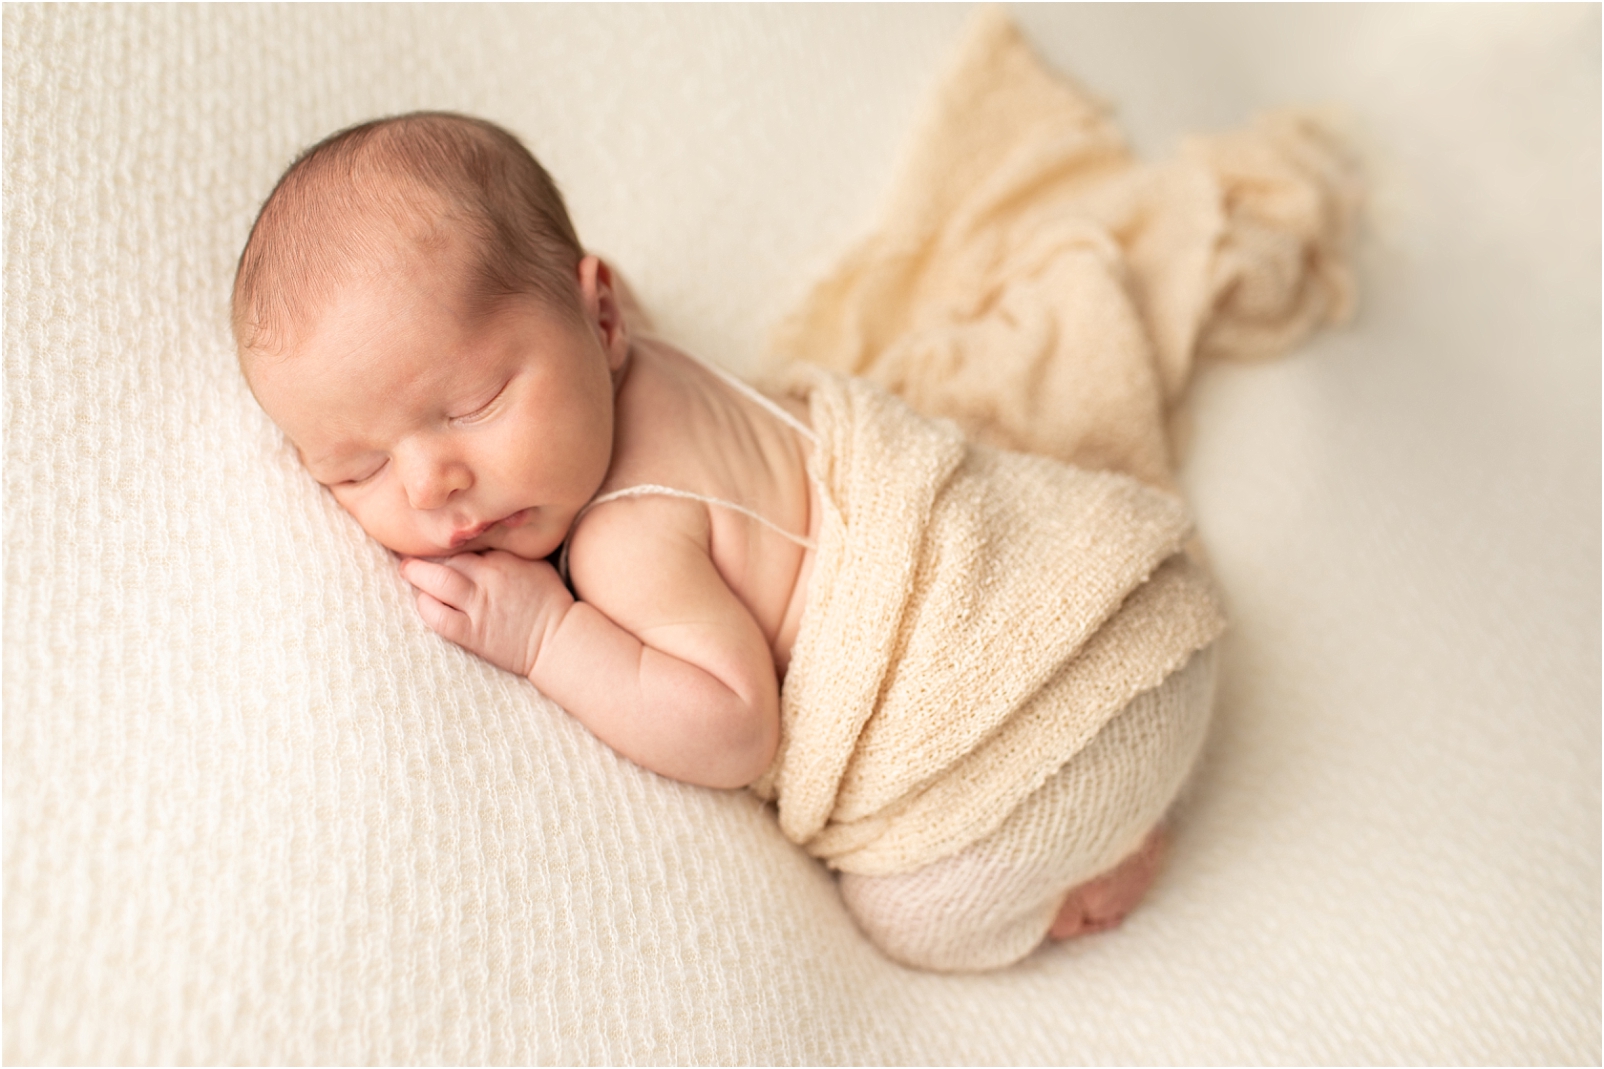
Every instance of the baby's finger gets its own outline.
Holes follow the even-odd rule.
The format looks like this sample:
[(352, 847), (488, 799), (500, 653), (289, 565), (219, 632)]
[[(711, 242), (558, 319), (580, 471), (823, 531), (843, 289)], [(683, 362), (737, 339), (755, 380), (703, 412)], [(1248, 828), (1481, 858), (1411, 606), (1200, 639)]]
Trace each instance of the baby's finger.
[(431, 629), (446, 639), (461, 645), (470, 625), (467, 615), (420, 590), (416, 596), (416, 605), (420, 616)]
[(488, 595), (500, 590), (508, 579), (515, 574), (517, 565), (528, 565), (526, 561), (501, 551), (493, 551), (489, 553), (467, 553), (455, 555), (442, 562), (444, 566), (462, 575), (476, 590)]
[(462, 608), (467, 605), (475, 590), (473, 582), (457, 569), (448, 565), (421, 558), (412, 558), (402, 564), (401, 571), (403, 577), (417, 589), (454, 608)]

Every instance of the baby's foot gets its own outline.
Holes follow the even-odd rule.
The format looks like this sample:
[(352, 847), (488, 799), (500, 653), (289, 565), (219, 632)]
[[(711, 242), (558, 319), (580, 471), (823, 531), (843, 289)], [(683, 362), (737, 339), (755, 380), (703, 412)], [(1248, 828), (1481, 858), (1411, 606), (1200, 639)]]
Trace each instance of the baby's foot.
[(1062, 940), (1111, 928), (1118, 925), (1143, 897), (1153, 882), (1160, 867), (1167, 839), (1162, 829), (1156, 828), (1149, 835), (1140, 848), (1110, 871), (1072, 890), (1061, 907), (1049, 931), (1050, 939)]

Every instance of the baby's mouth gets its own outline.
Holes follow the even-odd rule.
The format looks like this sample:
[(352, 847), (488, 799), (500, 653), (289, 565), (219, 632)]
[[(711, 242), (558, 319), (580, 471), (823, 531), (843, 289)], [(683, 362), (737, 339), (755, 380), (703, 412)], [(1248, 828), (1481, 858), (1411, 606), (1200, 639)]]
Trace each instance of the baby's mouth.
[(493, 528), (500, 527), (511, 529), (523, 526), (533, 517), (534, 508), (526, 508), (501, 519), (481, 524), (454, 532), (450, 539), (450, 548), (454, 550), (480, 536)]

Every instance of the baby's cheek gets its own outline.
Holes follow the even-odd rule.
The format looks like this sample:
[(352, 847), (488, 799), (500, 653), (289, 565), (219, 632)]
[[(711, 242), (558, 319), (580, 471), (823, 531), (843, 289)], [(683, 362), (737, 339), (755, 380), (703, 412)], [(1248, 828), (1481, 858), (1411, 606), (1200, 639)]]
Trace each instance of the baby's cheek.
[(444, 552), (441, 547), (422, 537), (416, 528), (390, 510), (375, 508), (371, 502), (348, 499), (341, 501), (338, 493), (335, 498), (344, 511), (354, 519), (366, 534), (391, 551), (406, 556), (430, 556)]

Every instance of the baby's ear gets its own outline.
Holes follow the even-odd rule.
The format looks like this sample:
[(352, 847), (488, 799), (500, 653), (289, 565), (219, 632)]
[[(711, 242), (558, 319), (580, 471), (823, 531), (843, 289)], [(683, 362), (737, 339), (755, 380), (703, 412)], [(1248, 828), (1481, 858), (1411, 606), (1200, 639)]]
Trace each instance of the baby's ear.
[(610, 369), (616, 371), (622, 367), (629, 348), (629, 329), (621, 289), (615, 288), (613, 273), (605, 261), (592, 254), (584, 257), (578, 265), (579, 286), (583, 309), (589, 322), (595, 328), (607, 354)]

